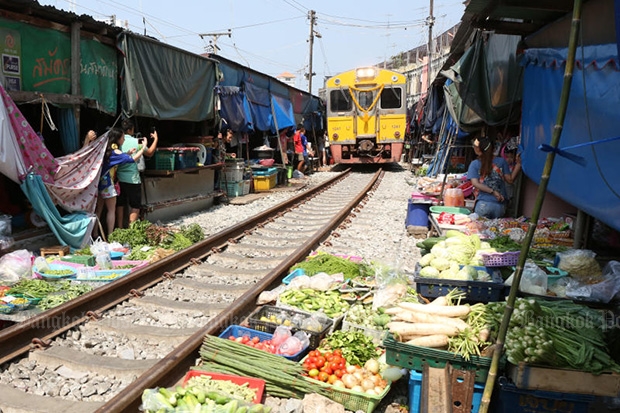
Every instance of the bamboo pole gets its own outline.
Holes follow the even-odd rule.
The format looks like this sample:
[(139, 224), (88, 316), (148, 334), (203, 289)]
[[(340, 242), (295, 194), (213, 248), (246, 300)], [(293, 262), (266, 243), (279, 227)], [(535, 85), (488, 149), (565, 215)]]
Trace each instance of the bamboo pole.
[[(485, 386), (479, 411), (481, 413), (487, 413), (496, 379), (500, 358), (503, 352), (503, 347), (514, 306), (516, 295), (527, 256), (529, 251), (545, 196), (556, 153), (551, 150), (547, 155), (535, 203), (528, 226), (528, 231), (522, 245), (521, 252), (503, 316), (489, 372)], [(566, 114), (572, 81), (579, 30), (581, 18), (582, 0), (574, 0), (571, 28), (563, 83), (554, 130), (551, 139), (550, 145), (554, 148), (558, 147)]]

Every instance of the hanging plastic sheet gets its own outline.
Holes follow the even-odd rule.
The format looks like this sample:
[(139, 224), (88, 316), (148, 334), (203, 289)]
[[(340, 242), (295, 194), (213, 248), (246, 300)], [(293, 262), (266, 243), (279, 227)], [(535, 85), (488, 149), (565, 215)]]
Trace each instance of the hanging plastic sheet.
[(233, 131), (244, 132), (248, 132), (254, 129), (250, 107), (249, 103), (244, 92), (239, 87), (233, 86), (221, 86), (217, 88), (220, 97), (221, 107), (221, 115), (226, 121), (228, 125)]
[(272, 119), (272, 114), (270, 104), (270, 95), (268, 90), (259, 88), (250, 83), (246, 83), (245, 88), (248, 100), (250, 104), (250, 109), (255, 128), (262, 131), (267, 131), (271, 129)]
[[(617, 178), (617, 165), (620, 154), (620, 140), (610, 139), (618, 136), (618, 109), (620, 105), (620, 75), (616, 43), (606, 45), (588, 46), (578, 49), (568, 105), (559, 146), (584, 159), (583, 166), (564, 156), (556, 156), (548, 187), (550, 192), (615, 229), (620, 231), (620, 182)], [(548, 152), (542, 151), (538, 147), (551, 141), (563, 82), (566, 53), (565, 49), (530, 49), (525, 52), (523, 63), (525, 67), (523, 96), (522, 143), (524, 150), (522, 156), (524, 173), (535, 182), (539, 183)]]
[(290, 127), (295, 125), (295, 120), (293, 112), (293, 107), (290, 101), (283, 97), (273, 94), (271, 96), (271, 100), (273, 107), (273, 112), (275, 116), (276, 123), (271, 126), (271, 132), (275, 134), (276, 130), (275, 124), (277, 124), (277, 128), (280, 130), (285, 128)]
[(59, 212), (51, 198), (43, 181), (40, 176), (30, 173), (26, 177), (24, 181), (21, 185), (22, 190), (30, 201), (35, 212), (45, 220), (52, 231), (62, 245), (68, 245), (73, 248), (80, 249), (86, 245), (90, 238), (91, 233), (96, 220), (94, 215), (83, 213), (73, 213), (62, 216)]

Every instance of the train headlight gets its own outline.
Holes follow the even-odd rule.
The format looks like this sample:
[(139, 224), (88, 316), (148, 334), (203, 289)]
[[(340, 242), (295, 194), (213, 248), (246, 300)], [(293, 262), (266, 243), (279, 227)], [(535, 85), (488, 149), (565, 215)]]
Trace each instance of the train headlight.
[(365, 79), (371, 79), (375, 77), (376, 75), (375, 68), (369, 67), (367, 68), (360, 68), (356, 70), (356, 76), (358, 80)]
[(400, 131), (395, 131), (394, 135), (396, 139), (400, 138), (401, 134)]
[(334, 133), (332, 136), (333, 139), (336, 140), (337, 140), (339, 136), (338, 133)]

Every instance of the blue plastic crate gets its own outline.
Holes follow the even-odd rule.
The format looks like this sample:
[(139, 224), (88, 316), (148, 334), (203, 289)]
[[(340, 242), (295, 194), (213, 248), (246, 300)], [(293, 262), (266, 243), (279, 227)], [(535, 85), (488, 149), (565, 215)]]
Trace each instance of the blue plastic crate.
[(595, 396), (589, 395), (566, 393), (519, 389), (512, 383), (500, 379), (499, 390), (496, 400), (496, 405), (493, 411), (501, 413), (588, 413), (591, 402), (595, 401)]
[(287, 285), (295, 278), (302, 275), (305, 275), (305, 270), (301, 268), (298, 268), (289, 274), (282, 280), (283, 284), (285, 284)]
[[(409, 392), (409, 413), (416, 413), (420, 412), (422, 379), (423, 375), (419, 372), (411, 369), (410, 374), (408, 390)], [(484, 384), (474, 383), (474, 392), (472, 396), (472, 404), (471, 413), (477, 413), (479, 409), (484, 389)]]
[[(267, 340), (271, 340), (274, 334), (267, 333), (252, 329), (237, 325), (230, 325), (218, 337), (228, 339), (232, 335), (236, 337), (241, 337), (247, 334), (250, 338), (255, 336), (259, 338), (261, 342)], [(299, 352), (291, 356), (279, 355), (293, 361), (298, 361), (302, 359), (307, 353), (309, 349), (308, 346)]]
[(197, 165), (199, 148), (180, 148), (175, 154), (175, 164), (174, 166), (175, 170), (180, 170), (190, 168), (195, 168)]
[(468, 281), (444, 279), (422, 277), (416, 276), (414, 278), (417, 293), (428, 299), (447, 295), (451, 290), (456, 289), (466, 294), (465, 295), (464, 301), (471, 302), (481, 302), (486, 303), (500, 301), (504, 299), (504, 285), (503, 280), (499, 272), (487, 267), (474, 267), (478, 269), (486, 270), (491, 276), (491, 281)]
[(277, 173), (277, 168), (275, 167), (269, 167), (267, 168), (252, 168), (252, 172), (254, 176), (269, 176), (273, 175)]

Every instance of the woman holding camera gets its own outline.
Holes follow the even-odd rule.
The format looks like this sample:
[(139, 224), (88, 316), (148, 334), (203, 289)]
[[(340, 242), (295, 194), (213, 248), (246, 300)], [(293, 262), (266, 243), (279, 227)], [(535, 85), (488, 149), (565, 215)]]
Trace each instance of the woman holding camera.
[(129, 204), (129, 223), (138, 220), (142, 203), (141, 197), (142, 193), (142, 185), (140, 173), (144, 170), (144, 156), (151, 157), (155, 152), (157, 147), (158, 139), (157, 131), (153, 130), (150, 135), (153, 140), (152, 144), (147, 146), (147, 139), (143, 138), (139, 139), (133, 136), (135, 131), (135, 125), (131, 119), (126, 119), (122, 121), (122, 128), (125, 133), (121, 151), (125, 153), (134, 153), (132, 151), (138, 151), (142, 149), (142, 156), (136, 162), (122, 165), (119, 166), (117, 173), (121, 191), (117, 199), (116, 216), (116, 225), (119, 229), (124, 227), (125, 207)]

